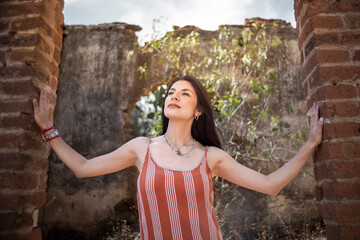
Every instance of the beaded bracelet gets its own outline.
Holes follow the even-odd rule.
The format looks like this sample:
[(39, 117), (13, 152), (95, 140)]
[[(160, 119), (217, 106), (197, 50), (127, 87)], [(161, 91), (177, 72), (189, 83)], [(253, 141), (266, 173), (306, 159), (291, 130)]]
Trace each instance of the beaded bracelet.
[(56, 138), (60, 137), (60, 135), (58, 135), (54, 136), (54, 137), (47, 140), (45, 141), (48, 142)]
[(51, 125), (47, 128), (42, 130), (41, 133), (42, 135), (52, 129), (54, 129), (54, 126)]
[(44, 132), (44, 133), (48, 131), (49, 130), (54, 129), (54, 132), (46, 136), (43, 134), (41, 134), (41, 137), (44, 141), (49, 142), (49, 141), (58, 137), (60, 137), (59, 132), (58, 133), (57, 129), (53, 128), (55, 127), (53, 126), (49, 128), (48, 129), (48, 130)]

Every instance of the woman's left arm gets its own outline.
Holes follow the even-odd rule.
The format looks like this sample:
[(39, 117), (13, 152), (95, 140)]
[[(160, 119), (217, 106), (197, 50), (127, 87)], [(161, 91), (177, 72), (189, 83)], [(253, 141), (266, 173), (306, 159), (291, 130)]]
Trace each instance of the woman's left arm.
[(299, 150), (295, 156), (280, 168), (274, 172), (266, 176), (260, 173), (246, 167), (238, 163), (229, 156), (225, 152), (215, 151), (214, 157), (218, 159), (214, 161), (212, 170), (214, 175), (222, 177), (234, 183), (247, 188), (260, 192), (272, 195), (277, 195), (283, 187), (291, 181), (301, 170), (315, 149), (320, 144), (322, 137), (323, 118), (319, 119), (318, 112), (318, 107), (315, 103), (310, 110), (308, 116), (310, 116), (310, 132), (309, 137), (305, 145)]

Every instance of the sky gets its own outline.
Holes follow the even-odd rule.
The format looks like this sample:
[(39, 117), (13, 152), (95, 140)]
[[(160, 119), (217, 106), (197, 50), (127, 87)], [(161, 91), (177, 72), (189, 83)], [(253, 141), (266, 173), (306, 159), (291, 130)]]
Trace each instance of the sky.
[(294, 28), (296, 27), (294, 13), (293, 0), (193, 0), (65, 0), (64, 15), (64, 20), (66, 25), (88, 25), (117, 22), (122, 22), (139, 26), (143, 29), (136, 33), (138, 40), (141, 45), (145, 42), (150, 40), (153, 34), (153, 19), (160, 20), (155, 26), (157, 32), (164, 33), (172, 30), (173, 25), (181, 27), (188, 25), (194, 25), (204, 30), (217, 30), (219, 25), (230, 24), (235, 24), (240, 25), (244, 24), (246, 18), (260, 17), (267, 19), (275, 18), (284, 20), (291, 23)]

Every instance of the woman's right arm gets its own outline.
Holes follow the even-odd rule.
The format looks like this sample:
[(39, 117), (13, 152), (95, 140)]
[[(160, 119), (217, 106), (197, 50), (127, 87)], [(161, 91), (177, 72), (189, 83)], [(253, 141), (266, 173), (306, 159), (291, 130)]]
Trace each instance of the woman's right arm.
[(81, 178), (98, 176), (116, 172), (131, 166), (138, 165), (138, 158), (137, 154), (134, 150), (134, 146), (140, 147), (138, 146), (143, 145), (148, 140), (142, 137), (138, 137), (126, 143), (119, 148), (114, 151), (107, 154), (96, 157), (88, 160), (82, 156), (65, 143), (61, 138), (54, 139), (49, 142), (53, 150), (62, 161), (66, 165), (73, 171), (77, 178)]
[[(126, 143), (114, 151), (110, 153), (88, 160), (82, 156), (65, 143), (61, 138), (57, 138), (50, 141), (49, 142), (53, 150), (57, 155), (74, 173), (79, 178), (90, 177), (102, 175), (118, 171), (134, 165), (139, 166), (139, 153), (142, 145), (146, 145), (147, 139), (140, 137), (132, 140)], [(46, 128), (50, 125), (48, 114), (48, 99), (45, 90), (41, 90), (39, 101), (33, 99), (35, 121), (42, 130)]]

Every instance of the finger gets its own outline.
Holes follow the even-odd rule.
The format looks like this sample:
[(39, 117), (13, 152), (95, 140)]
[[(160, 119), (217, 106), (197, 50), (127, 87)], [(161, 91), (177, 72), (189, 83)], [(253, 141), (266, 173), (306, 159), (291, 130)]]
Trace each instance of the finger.
[(32, 102), (33, 102), (34, 113), (38, 113), (39, 111), (39, 106), (38, 102), (34, 97)]
[(43, 89), (41, 90), (40, 101), (40, 110), (43, 111), (46, 109), (45, 102), (46, 104), (46, 99), (45, 90)]
[(316, 130), (320, 132), (322, 132), (323, 122), (324, 124), (324, 119), (321, 117), (317, 123), (316, 126), (317, 129)]
[(316, 103), (316, 109), (315, 116), (315, 120), (318, 121), (319, 119), (319, 107)]
[(315, 103), (314, 103), (311, 108), (310, 115), (310, 123), (311, 127), (313, 127), (315, 122), (314, 120), (315, 110)]

